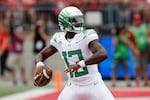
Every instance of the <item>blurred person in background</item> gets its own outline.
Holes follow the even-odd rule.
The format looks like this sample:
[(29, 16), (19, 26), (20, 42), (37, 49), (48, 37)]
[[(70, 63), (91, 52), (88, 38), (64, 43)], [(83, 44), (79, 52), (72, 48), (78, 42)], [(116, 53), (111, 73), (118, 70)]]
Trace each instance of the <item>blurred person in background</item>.
[(25, 17), (26, 22), (32, 26), (35, 25), (35, 24), (37, 20), (35, 19), (37, 19), (36, 12), (35, 8), (31, 8), (28, 10), (27, 10), (26, 14), (27, 13)]
[(101, 1), (103, 0), (89, 0), (89, 2), (87, 6), (88, 8), (92, 9), (96, 9), (104, 7), (104, 6)]
[(148, 54), (147, 50), (148, 46), (148, 37), (149, 37), (148, 33), (148, 29), (147, 27), (142, 21), (141, 15), (138, 13), (134, 13), (133, 16), (133, 25), (129, 27), (129, 36), (131, 41), (136, 47), (139, 51), (139, 54), (135, 54), (134, 52), (135, 64), (135, 70), (136, 74), (135, 76), (136, 82), (136, 86), (140, 86), (140, 79), (142, 75), (144, 79), (144, 85), (147, 86), (149, 85), (148, 78)]
[[(148, 28), (148, 67), (150, 67), (150, 27)], [(148, 76), (149, 79), (150, 77)], [(149, 68), (148, 68), (149, 69)]]
[(18, 11), (17, 10), (13, 10), (15, 11), (12, 11), (11, 20), (10, 19), (11, 23), (14, 23), (12, 24), (17, 26), (22, 24), (20, 23), (22, 22)]
[(150, 9), (143, 9), (142, 12), (143, 12), (142, 15), (143, 13), (143, 18), (144, 22), (148, 27), (149, 29), (150, 27)]
[(129, 74), (128, 70), (128, 66), (129, 68), (128, 63), (129, 52), (129, 48), (130, 46), (132, 50), (133, 49), (134, 52), (138, 53), (138, 52), (134, 46), (128, 39), (129, 37), (127, 33), (128, 32), (126, 27), (125, 24), (120, 24), (116, 29), (114, 33), (113, 31), (114, 39), (115, 52), (114, 57), (114, 63), (112, 75), (112, 86), (115, 87), (116, 85), (117, 75), (116, 77), (117, 71), (120, 65), (122, 65), (124, 70), (125, 76), (124, 76), (127, 83), (127, 86), (131, 86), (130, 82), (130, 78), (128, 72)]
[(33, 78), (35, 69), (35, 65), (34, 58), (35, 60), (35, 55), (41, 51), (46, 45), (47, 41), (48, 43), (49, 38), (46, 26), (45, 20), (44, 19), (40, 19), (36, 22), (38, 23), (36, 24), (34, 29), (32, 30), (31, 35), (31, 39), (33, 42), (33, 61), (31, 73), (32, 74), (32, 78)]
[(50, 14), (47, 21), (47, 27), (49, 30), (53, 30), (58, 28), (58, 25), (56, 24)]
[(147, 0), (130, 0), (132, 7), (132, 8), (137, 9), (142, 9), (148, 7), (148, 3)]
[(9, 25), (11, 21), (12, 15), (12, 14), (11, 10), (6, 10), (4, 15), (5, 17), (3, 19), (5, 24), (8, 29), (9, 27)]
[(58, 15), (61, 10), (62, 9), (69, 5), (69, 2), (66, 0), (57, 0), (55, 1), (56, 5), (55, 14)]
[(131, 17), (130, 19), (131, 11), (131, 10), (129, 6), (129, 0), (121, 0), (120, 2), (119, 0), (118, 7), (120, 9), (116, 9), (118, 10), (117, 13), (116, 20), (117, 20), (119, 24), (124, 23), (128, 25), (131, 24), (131, 19), (130, 21)]
[(7, 64), (10, 68), (12, 68), (14, 75), (12, 76), (13, 78), (13, 84), (16, 85), (17, 85), (16, 70), (19, 69), (21, 76), (22, 81), (24, 85), (28, 83), (27, 82), (25, 76), (26, 76), (25, 73), (25, 67), (26, 67), (24, 62), (25, 62), (24, 56), (23, 53), (24, 53), (23, 51), (24, 47), (23, 49), (24, 45), (23, 45), (25, 38), (25, 32), (24, 34), (22, 26), (18, 26), (14, 28), (15, 27), (11, 26), (10, 31), (11, 48), (10, 53), (8, 57)]
[(0, 78), (3, 78), (4, 74), (4, 72), (5, 70), (11, 73), (12, 77), (13, 76), (13, 72), (11, 68), (10, 68), (6, 65), (6, 61), (9, 53), (10, 48), (10, 44), (9, 40), (10, 40), (9, 34), (7, 28), (6, 29), (5, 25), (3, 21), (0, 21), (0, 68), (1, 66), (0, 71)]
[(70, 0), (68, 5), (70, 6), (81, 7), (82, 7), (83, 0)]

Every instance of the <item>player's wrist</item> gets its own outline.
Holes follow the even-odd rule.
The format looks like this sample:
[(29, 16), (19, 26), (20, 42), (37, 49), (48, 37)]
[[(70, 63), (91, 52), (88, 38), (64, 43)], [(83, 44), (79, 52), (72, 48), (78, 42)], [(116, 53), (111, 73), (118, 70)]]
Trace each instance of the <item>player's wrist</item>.
[(86, 67), (85, 61), (83, 60), (80, 61), (76, 63), (81, 67), (81, 68)]
[(45, 65), (44, 63), (40, 61), (41, 62), (37, 62), (36, 66), (37, 68), (42, 66), (46, 66)]

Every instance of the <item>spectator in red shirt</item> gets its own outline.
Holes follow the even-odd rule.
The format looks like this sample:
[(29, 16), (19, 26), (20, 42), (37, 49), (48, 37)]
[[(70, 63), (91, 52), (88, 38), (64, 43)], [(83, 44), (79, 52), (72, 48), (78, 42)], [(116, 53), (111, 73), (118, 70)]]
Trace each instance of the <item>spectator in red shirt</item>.
[(0, 22), (0, 62), (1, 62), (0, 66), (1, 68), (0, 72), (0, 76), (2, 79), (4, 75), (4, 71), (7, 70), (9, 73), (10, 71), (13, 77), (13, 72), (11, 68), (10, 70), (10, 68), (6, 66), (6, 62), (8, 55), (10, 47), (9, 42), (9, 35), (7, 29), (6, 30), (5, 26), (3, 22)]

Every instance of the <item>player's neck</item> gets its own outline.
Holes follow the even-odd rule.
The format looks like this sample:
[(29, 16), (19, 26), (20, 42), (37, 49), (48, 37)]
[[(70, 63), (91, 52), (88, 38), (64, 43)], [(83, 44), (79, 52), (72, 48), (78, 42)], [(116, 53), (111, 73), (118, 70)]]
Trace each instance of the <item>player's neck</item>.
[(66, 39), (72, 39), (75, 35), (77, 33), (71, 32), (67, 32), (66, 37), (65, 35)]

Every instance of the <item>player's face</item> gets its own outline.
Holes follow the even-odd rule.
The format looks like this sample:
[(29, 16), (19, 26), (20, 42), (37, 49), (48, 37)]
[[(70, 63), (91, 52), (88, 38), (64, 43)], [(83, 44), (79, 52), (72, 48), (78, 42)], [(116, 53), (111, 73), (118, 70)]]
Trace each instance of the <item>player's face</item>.
[(72, 24), (76, 27), (82, 27), (83, 26), (83, 22), (84, 22), (82, 17), (75, 17), (77, 18), (72, 18), (70, 19)]
[(126, 34), (127, 32), (127, 28), (126, 30), (125, 28), (121, 30), (121, 34)]
[(138, 20), (134, 21), (135, 26), (139, 26), (141, 24), (141, 20)]

